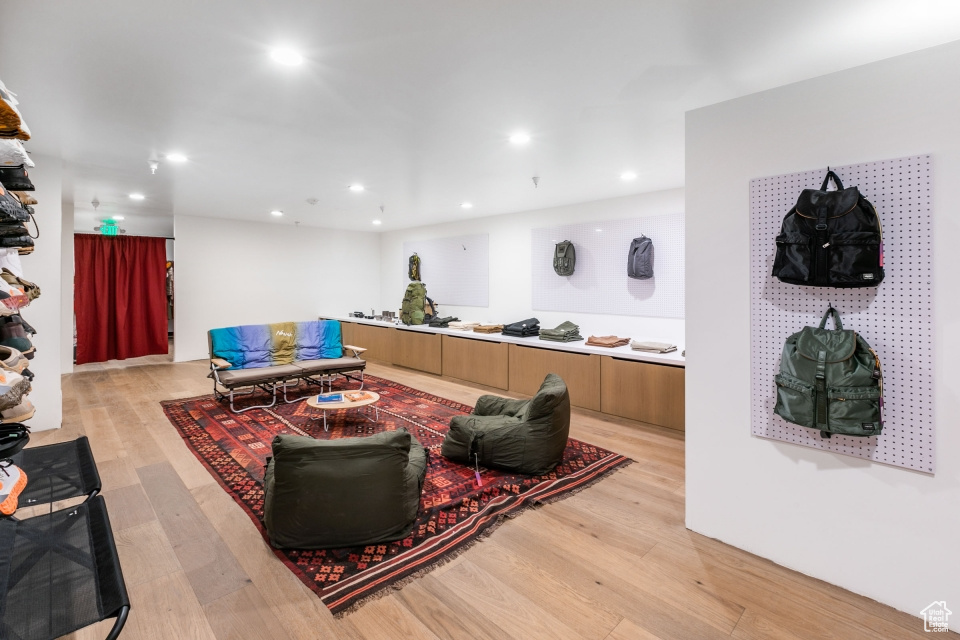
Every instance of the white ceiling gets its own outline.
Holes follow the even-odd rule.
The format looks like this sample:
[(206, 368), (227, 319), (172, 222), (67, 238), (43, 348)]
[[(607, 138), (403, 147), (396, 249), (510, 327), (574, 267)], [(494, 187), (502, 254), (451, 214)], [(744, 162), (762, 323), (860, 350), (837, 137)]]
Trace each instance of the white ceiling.
[[(100, 214), (124, 214), (130, 227), (182, 214), (369, 230), (382, 230), (573, 203), (681, 186), (684, 178), (684, 112), (690, 109), (960, 38), (960, 3), (955, 0), (686, 0), (485, 0), (481, 1), (417, 0), (203, 0), (34, 0), (0, 3), (0, 76), (19, 97), (35, 138), (27, 146), (34, 153), (62, 155), (70, 168), (79, 229), (92, 225), (91, 199), (100, 198)], [(299, 49), (308, 59), (301, 68), (280, 67), (267, 52), (281, 44)], [(164, 164), (151, 176), (147, 160), (175, 149), (191, 157), (185, 165)], [(533, 141), (522, 149), (506, 141), (516, 129), (528, 129)], [(635, 182), (620, 182), (618, 175), (627, 168), (640, 174)], [(362, 182), (369, 190), (359, 195), (346, 190), (351, 182)], [(140, 204), (126, 198), (134, 190), (148, 195)], [(287, 213), (281, 220), (268, 216), (275, 207)], [(458, 207), (465, 199), (476, 204), (468, 213)]]

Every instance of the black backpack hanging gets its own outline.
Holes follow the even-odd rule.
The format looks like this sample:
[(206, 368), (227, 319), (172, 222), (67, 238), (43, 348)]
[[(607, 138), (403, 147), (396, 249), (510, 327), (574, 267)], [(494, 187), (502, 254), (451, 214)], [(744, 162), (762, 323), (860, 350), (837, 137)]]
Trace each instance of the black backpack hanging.
[(576, 258), (576, 253), (574, 245), (569, 241), (566, 240), (556, 244), (553, 262), (554, 271), (561, 276), (569, 276), (573, 274), (575, 270)]
[(641, 234), (641, 237), (633, 239), (631, 242), (628, 254), (627, 273), (628, 277), (642, 280), (652, 278), (654, 274), (653, 267), (653, 258), (654, 254), (652, 240)]
[[(796, 205), (784, 217), (780, 234), (776, 238), (777, 250), (772, 274), (783, 282), (800, 285), (843, 288), (870, 287), (878, 286), (884, 277), (882, 229), (879, 217), (873, 205), (862, 196), (856, 187), (844, 188), (838, 176), (829, 169), (820, 190), (806, 189), (802, 191)], [(831, 177), (838, 188), (834, 191), (826, 191)]]

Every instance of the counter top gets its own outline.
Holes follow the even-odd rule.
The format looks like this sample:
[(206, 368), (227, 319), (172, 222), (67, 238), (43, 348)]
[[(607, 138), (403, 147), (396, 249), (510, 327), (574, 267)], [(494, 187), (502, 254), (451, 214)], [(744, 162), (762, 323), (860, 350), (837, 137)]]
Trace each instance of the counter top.
[[(327, 319), (408, 331), (446, 335), (453, 337), (513, 344), (536, 348), (542, 348), (575, 353), (604, 355), (626, 360), (647, 362), (678, 367), (685, 367), (685, 358), (681, 355), (682, 345), (678, 345), (678, 351), (665, 354), (651, 353), (634, 350), (627, 346), (612, 348), (590, 346), (585, 344), (585, 340), (565, 343), (542, 340), (535, 336), (522, 338), (495, 333), (488, 334), (452, 329), (435, 328), (428, 325), (406, 325), (355, 317), (327, 315), (320, 315), (319, 319)], [(585, 339), (590, 336), (582, 333)]]

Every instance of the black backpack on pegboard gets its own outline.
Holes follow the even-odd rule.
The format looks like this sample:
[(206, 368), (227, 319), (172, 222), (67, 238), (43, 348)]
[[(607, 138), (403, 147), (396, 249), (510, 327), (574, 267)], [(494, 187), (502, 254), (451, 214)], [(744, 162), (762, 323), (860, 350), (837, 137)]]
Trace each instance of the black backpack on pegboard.
[[(884, 279), (882, 226), (874, 206), (860, 194), (857, 187), (844, 188), (838, 176), (829, 169), (820, 190), (806, 189), (802, 191), (795, 206), (784, 217), (780, 234), (776, 238), (777, 249), (772, 274), (783, 282), (801, 285), (840, 288), (875, 287)], [(826, 191), (831, 178), (838, 189), (834, 191)]]

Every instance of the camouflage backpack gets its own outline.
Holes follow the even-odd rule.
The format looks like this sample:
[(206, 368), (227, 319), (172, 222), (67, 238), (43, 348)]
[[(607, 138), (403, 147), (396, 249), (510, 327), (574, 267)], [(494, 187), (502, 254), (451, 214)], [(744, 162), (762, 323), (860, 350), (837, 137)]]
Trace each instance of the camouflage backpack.
[(426, 286), (421, 282), (411, 282), (407, 287), (402, 301), (400, 317), (401, 322), (406, 325), (419, 325), (424, 323), (426, 295)]

